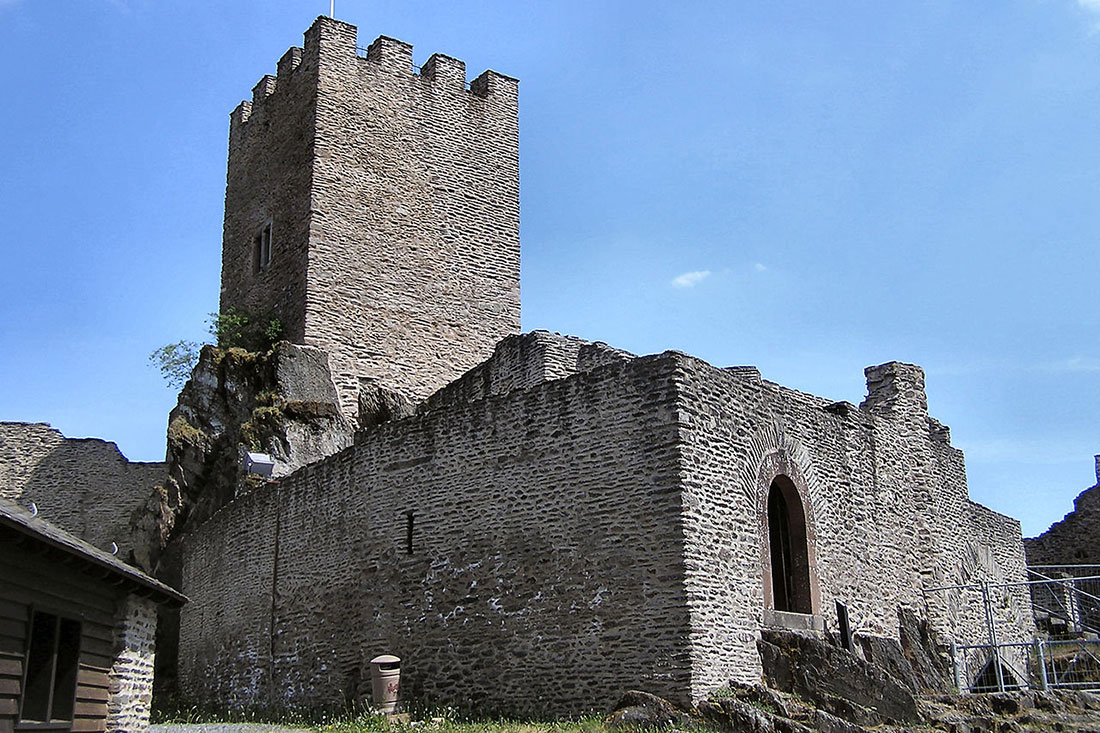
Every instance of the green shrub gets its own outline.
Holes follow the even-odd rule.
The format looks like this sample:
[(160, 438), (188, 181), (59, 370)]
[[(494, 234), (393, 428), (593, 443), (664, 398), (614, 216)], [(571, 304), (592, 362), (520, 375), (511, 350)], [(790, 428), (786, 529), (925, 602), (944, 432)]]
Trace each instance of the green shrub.
[[(279, 341), (283, 339), (285, 331), (280, 319), (272, 316), (256, 317), (236, 308), (231, 308), (223, 313), (211, 313), (209, 320), (209, 332), (215, 345), (223, 349), (236, 348), (251, 352), (266, 353)], [(170, 388), (178, 390), (186, 383), (198, 361), (203, 343), (182, 340), (159, 348), (149, 355), (149, 362), (159, 369)]]

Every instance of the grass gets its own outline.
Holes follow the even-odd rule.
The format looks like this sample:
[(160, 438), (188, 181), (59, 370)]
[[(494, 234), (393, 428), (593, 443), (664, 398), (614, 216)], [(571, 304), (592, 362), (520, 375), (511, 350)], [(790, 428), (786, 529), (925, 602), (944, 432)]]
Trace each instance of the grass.
[(276, 714), (253, 710), (244, 710), (232, 712), (203, 710), (199, 708), (174, 707), (154, 711), (152, 723), (188, 724), (211, 723), (248, 723), (310, 729), (324, 733), (609, 733), (600, 716), (592, 715), (573, 721), (554, 721), (464, 718), (449, 709), (410, 716), (391, 718), (372, 712), (344, 713), (300, 712), (284, 712)]
[(589, 717), (576, 721), (545, 721), (479, 720), (462, 721), (439, 717), (411, 721), (406, 723), (392, 721), (381, 715), (363, 714), (317, 728), (327, 733), (404, 733), (408, 731), (419, 733), (604, 733), (608, 730), (599, 717)]

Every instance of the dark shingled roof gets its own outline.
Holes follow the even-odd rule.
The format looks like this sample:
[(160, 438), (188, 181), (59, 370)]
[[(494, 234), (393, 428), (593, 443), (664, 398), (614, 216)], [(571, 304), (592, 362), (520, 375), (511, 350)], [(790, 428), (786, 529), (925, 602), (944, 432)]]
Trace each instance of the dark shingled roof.
[(151, 598), (159, 603), (181, 605), (187, 602), (187, 598), (176, 590), (105, 552), (38, 517), (31, 514), (26, 508), (0, 498), (0, 531), (19, 534), (38, 544), (41, 549), (61, 551), (79, 560), (85, 567), (99, 575), (112, 576), (129, 585), (132, 593)]

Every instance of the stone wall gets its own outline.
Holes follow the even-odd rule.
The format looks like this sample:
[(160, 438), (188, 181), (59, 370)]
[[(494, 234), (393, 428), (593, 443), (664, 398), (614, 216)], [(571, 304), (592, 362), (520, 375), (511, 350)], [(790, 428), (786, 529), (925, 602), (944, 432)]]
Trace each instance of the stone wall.
[(752, 369), (721, 370), (695, 359), (683, 358), (683, 389), (685, 485), (684, 495), (689, 597), (692, 610), (693, 694), (699, 695), (731, 678), (748, 684), (759, 679), (760, 665), (754, 642), (765, 619), (770, 580), (766, 503), (770, 487), (777, 474), (789, 477), (797, 488), (806, 517), (813, 614), (835, 629), (834, 600), (848, 604), (855, 633), (897, 638), (897, 607), (919, 605), (920, 553), (913, 494), (875, 453), (876, 419), (846, 403), (833, 403), (768, 382)]
[(563, 379), (467, 403), (455, 402), (360, 434), (354, 447), (236, 500), (188, 538), (183, 584), (192, 600), (182, 613), (180, 655), (182, 689), (191, 699), (241, 706), (338, 706), (369, 695), (368, 659), (384, 651), (403, 657), (403, 690), (437, 704), (476, 705), (483, 711), (576, 713), (608, 706), (626, 687), (639, 686), (682, 699), (689, 689), (688, 612), (684, 598), (674, 371), (678, 359), (664, 355), (609, 364)]
[(153, 689), (154, 646), (157, 614), (155, 602), (131, 594), (119, 603), (114, 638), (116, 656), (109, 673), (106, 731), (119, 733), (148, 730)]
[[(488, 357), (496, 341), (519, 330), (518, 83), (489, 70), (466, 86), (464, 63), (436, 53), (414, 74), (411, 45), (381, 36), (359, 57), (355, 27), (323, 16), (309, 29), (302, 49), (292, 48), (279, 62), (277, 76), (265, 76), (232, 116), (224, 230), (221, 307), (280, 316), (291, 340), (327, 349), (346, 415), (354, 418), (359, 377), (369, 377), (419, 400)], [(262, 268), (256, 260), (255, 240), (269, 225), (272, 239), (271, 263)]]
[(430, 397), (424, 404), (424, 409), (432, 410), (449, 405), (461, 404), (534, 386), (542, 382), (563, 378), (604, 364), (635, 358), (632, 354), (598, 343), (591, 343), (578, 338), (541, 331), (507, 337), (497, 344), (491, 357)]
[[(981, 641), (981, 608), (961, 607), (933, 595), (927, 606), (922, 590), (935, 584), (1024, 579), (1019, 524), (968, 500), (961, 454), (947, 444), (947, 429), (928, 417), (922, 371), (911, 365), (892, 363), (868, 369), (868, 397), (860, 410), (848, 403), (834, 403), (762, 380), (754, 368), (717, 369), (697, 359), (683, 356), (681, 416), (684, 470), (683, 493), (688, 596), (692, 614), (692, 696), (700, 696), (731, 679), (751, 684), (759, 678), (760, 664), (754, 643), (761, 627), (789, 621), (773, 615), (767, 509), (768, 492), (776, 476), (787, 476), (798, 490), (806, 518), (812, 618), (799, 622), (836, 630), (835, 602), (846, 604), (855, 634), (899, 639), (898, 609), (914, 609), (947, 638)], [(1026, 593), (1014, 593), (1002, 609), (1002, 640), (1029, 640), (1033, 632)], [(968, 566), (969, 557), (961, 548), (967, 542), (983, 549), (992, 561)]]
[[(471, 702), (484, 709), (572, 714), (608, 703), (625, 687), (640, 687), (683, 700), (700, 696), (731, 680), (754, 682), (761, 672), (755, 642), (762, 627), (777, 622), (771, 605), (766, 500), (773, 477), (788, 476), (801, 496), (808, 527), (814, 625), (835, 628), (834, 601), (846, 603), (857, 635), (898, 638), (898, 611), (911, 608), (942, 633), (975, 634), (982, 612), (948, 597), (926, 607), (922, 589), (938, 578), (963, 582), (1023, 578), (1018, 524), (968, 501), (961, 455), (947, 441), (947, 431), (924, 412), (923, 373), (909, 365), (888, 364), (869, 373), (869, 398), (862, 410), (762, 381), (753, 368), (718, 369), (681, 353), (631, 359), (616, 350), (546, 333), (535, 333), (502, 341), (492, 359), (428, 400), (422, 413), (360, 433), (350, 449), (239, 499), (188, 539), (183, 587), (193, 600), (183, 613), (181, 640), (182, 691), (198, 700), (238, 706), (341, 705), (367, 696), (367, 660), (387, 651), (405, 657), (406, 691), (437, 704)], [(1000, 610), (1027, 619), (1026, 599), (1012, 596)], [(1031, 637), (1023, 623), (1004, 625), (1003, 640)]]
[[(969, 529), (963, 534), (962, 575), (965, 583), (989, 582), (993, 584), (1013, 583), (1028, 579), (1020, 522), (975, 502), (969, 502)], [(1037, 635), (1029, 588), (1023, 585), (1011, 586), (995, 585), (989, 589), (992, 618), (999, 643), (1030, 641)], [(972, 644), (982, 644), (987, 642), (987, 624), (982, 615), (983, 605), (979, 592), (969, 589), (960, 596), (961, 606), (956, 623), (956, 639)], [(1029, 649), (1016, 648), (1004, 651), (1005, 660), (1010, 666), (1018, 680), (1027, 680)]]
[(1039, 536), (1025, 540), (1028, 565), (1100, 565), (1100, 456), (1095, 457), (1097, 483), (1077, 496), (1074, 501), (1074, 510)]
[(92, 438), (67, 438), (45, 423), (2, 422), (0, 426), (0, 496), (28, 508), (33, 501), (43, 518), (101, 549), (110, 551), (112, 542), (117, 544), (120, 558), (128, 558), (131, 548), (129, 520), (131, 512), (142, 504), (166, 474), (166, 463), (129, 462), (114, 443)]

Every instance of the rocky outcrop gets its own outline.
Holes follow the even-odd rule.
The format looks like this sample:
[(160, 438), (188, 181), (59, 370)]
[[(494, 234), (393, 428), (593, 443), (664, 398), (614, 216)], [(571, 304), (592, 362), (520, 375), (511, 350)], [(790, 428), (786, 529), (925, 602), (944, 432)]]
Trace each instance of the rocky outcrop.
[(954, 733), (993, 733), (999, 731), (1100, 731), (1100, 696), (1084, 692), (1029, 692), (965, 695), (930, 691), (943, 688), (945, 671), (937, 660), (938, 644), (916, 616), (904, 610), (900, 615), (903, 641), (860, 639), (860, 650), (873, 649), (881, 662), (868, 660), (839, 646), (833, 638), (822, 633), (764, 630), (758, 646), (764, 671), (764, 685), (748, 685), (732, 682), (693, 707), (685, 708), (640, 690), (627, 692), (604, 721), (611, 729), (673, 730), (703, 728), (734, 733), (862, 733), (869, 730), (884, 733), (947, 731)]
[(638, 691), (628, 691), (604, 722), (612, 729), (659, 731), (693, 729), (706, 729), (736, 733), (913, 733), (949, 732), (954, 733), (995, 733), (1003, 731), (1100, 731), (1100, 696), (1085, 692), (1005, 693), (970, 695), (942, 695), (916, 701), (916, 719), (903, 723), (870, 724), (854, 722), (851, 716), (837, 715), (796, 694), (782, 692), (762, 686), (732, 683), (693, 707), (685, 710), (659, 697)]
[(392, 420), (398, 420), (415, 414), (418, 408), (418, 404), (402, 393), (389, 389), (373, 378), (359, 378), (358, 417), (360, 428), (370, 428)]
[(137, 564), (163, 578), (167, 568), (160, 568), (166, 546), (188, 525), (196, 526), (241, 493), (265, 480), (248, 474), (243, 458), (248, 451), (268, 454), (276, 461), (271, 479), (275, 480), (353, 444), (354, 426), (341, 415), (336, 391), (329, 371), (327, 355), (321, 350), (282, 342), (265, 354), (206, 346), (169, 419), (167, 457), (168, 477), (130, 517)]
[(764, 630), (758, 644), (766, 683), (771, 688), (812, 702), (816, 708), (858, 725), (872, 726), (886, 723), (901, 724), (918, 722), (919, 716), (914, 691), (899, 681), (880, 665), (865, 661), (845, 649), (826, 643), (819, 637), (790, 631)]
[(914, 694), (938, 694), (948, 692), (953, 684), (952, 660), (948, 646), (935, 636), (930, 628), (927, 620), (919, 617), (911, 609), (903, 608), (898, 611), (899, 627), (899, 641), (877, 636), (857, 636), (856, 641), (864, 659), (879, 666)]

